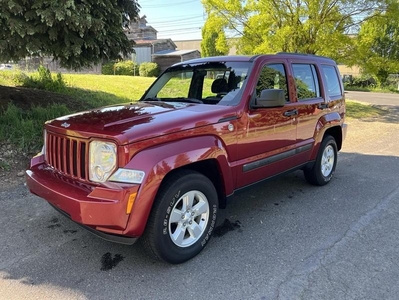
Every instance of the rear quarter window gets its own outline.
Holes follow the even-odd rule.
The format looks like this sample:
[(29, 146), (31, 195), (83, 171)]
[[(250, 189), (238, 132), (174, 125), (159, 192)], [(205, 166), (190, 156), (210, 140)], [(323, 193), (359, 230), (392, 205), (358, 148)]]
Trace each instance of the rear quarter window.
[(343, 94), (342, 93), (339, 76), (335, 67), (334, 66), (326, 65), (322, 65), (322, 69), (325, 81), (327, 86), (327, 90), (328, 96), (333, 97), (341, 96)]

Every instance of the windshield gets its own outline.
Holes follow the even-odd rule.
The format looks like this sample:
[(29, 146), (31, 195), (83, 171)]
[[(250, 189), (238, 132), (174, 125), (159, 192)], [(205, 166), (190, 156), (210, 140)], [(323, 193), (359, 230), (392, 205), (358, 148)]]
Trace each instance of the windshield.
[(170, 68), (159, 77), (139, 101), (152, 101), (181, 102), (200, 103), (214, 105), (237, 105), (240, 100), (243, 87), (252, 62), (213, 62), (191, 65), (182, 65)]

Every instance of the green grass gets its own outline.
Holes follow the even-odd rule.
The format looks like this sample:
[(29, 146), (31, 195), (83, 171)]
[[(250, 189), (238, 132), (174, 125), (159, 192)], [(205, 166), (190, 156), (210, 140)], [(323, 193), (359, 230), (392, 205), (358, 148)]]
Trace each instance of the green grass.
[(354, 91), (369, 92), (388, 93), (399, 93), (399, 92), (398, 88), (393, 86), (387, 87), (365, 87), (349, 86), (345, 86), (345, 90), (348, 91)]
[(42, 138), (42, 128), (45, 121), (64, 115), (83, 110), (120, 103), (134, 102), (138, 100), (147, 88), (151, 85), (155, 78), (124, 76), (69, 74), (62, 75), (61, 82), (54, 73), (48, 78), (40, 77), (40, 73), (25, 73), (18, 70), (12, 71), (0, 71), (0, 85), (14, 87), (22, 86), (46, 89), (57, 93), (50, 96), (51, 100), (45, 99), (33, 91), (20, 88), (16, 94), (24, 93), (25, 99), (29, 99), (30, 103), (22, 103), (13, 99), (7, 99), (10, 101), (3, 111), (0, 110), (0, 142), (5, 142), (13, 144), (18, 148), (24, 151), (36, 151), (41, 148)]
[[(81, 97), (82, 93), (86, 92), (91, 96), (90, 92), (98, 92), (100, 91), (109, 95), (103, 99), (110, 104), (117, 103), (114, 101), (126, 100), (123, 102), (136, 101), (140, 98), (147, 88), (151, 85), (155, 78), (124, 76), (102, 75), (71, 74), (70, 74), (65, 74), (63, 77), (67, 86), (72, 89), (66, 89), (66, 94), (76, 97)], [(85, 99), (90, 102), (90, 99)]]
[(350, 118), (360, 119), (373, 118), (383, 116), (387, 114), (387, 111), (373, 106), (371, 105), (365, 104), (355, 101), (347, 100), (346, 102), (347, 116)]

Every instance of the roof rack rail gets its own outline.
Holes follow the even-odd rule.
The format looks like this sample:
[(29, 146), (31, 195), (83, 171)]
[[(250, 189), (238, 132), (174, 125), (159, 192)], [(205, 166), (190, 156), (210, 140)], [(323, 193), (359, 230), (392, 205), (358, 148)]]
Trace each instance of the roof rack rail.
[(279, 52), (275, 54), (279, 55), (280, 54), (284, 55), (282, 54), (289, 55), (296, 55), (307, 56), (318, 57), (322, 58), (331, 59), (330, 57), (313, 54), (311, 54), (296, 52)]

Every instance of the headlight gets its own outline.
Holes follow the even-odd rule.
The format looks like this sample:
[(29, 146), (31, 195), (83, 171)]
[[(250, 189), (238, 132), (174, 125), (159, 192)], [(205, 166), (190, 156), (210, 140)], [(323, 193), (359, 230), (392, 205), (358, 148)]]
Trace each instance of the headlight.
[(116, 168), (117, 159), (116, 150), (116, 146), (113, 142), (91, 141), (89, 148), (90, 159), (89, 174), (89, 180), (96, 182), (105, 182), (108, 178)]

